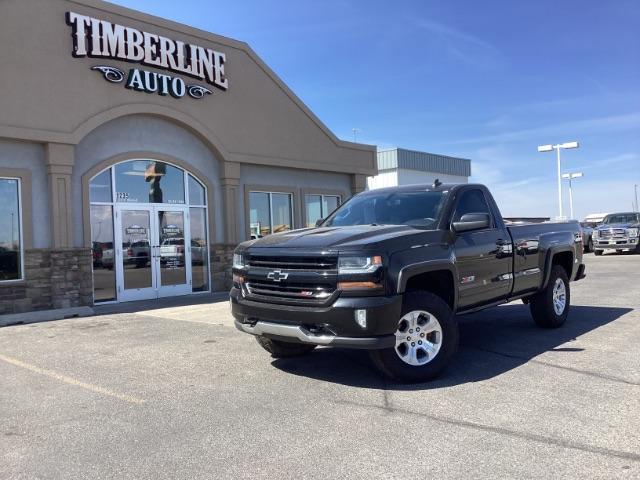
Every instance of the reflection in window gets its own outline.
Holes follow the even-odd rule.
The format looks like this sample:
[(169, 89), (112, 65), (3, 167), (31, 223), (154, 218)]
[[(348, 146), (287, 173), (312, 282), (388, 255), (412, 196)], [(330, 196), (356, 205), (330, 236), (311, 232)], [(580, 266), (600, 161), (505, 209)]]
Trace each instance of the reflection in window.
[(317, 220), (325, 218), (340, 205), (340, 196), (334, 195), (317, 195), (305, 195), (306, 225), (308, 227), (314, 227)]
[(13, 280), (18, 280), (22, 278), (22, 250), (20, 224), (20, 188), (19, 179), (15, 178), (0, 178), (0, 281)]
[(90, 183), (90, 202), (102, 202), (107, 203), (112, 202), (112, 194), (111, 171), (109, 168), (92, 179)]
[(262, 192), (251, 192), (249, 201), (250, 205), (250, 220), (251, 238), (253, 239), (262, 237), (271, 233), (271, 223), (269, 201), (269, 194)]
[(189, 209), (190, 213), (191, 253), (192, 275), (192, 292), (206, 291), (209, 289), (208, 284), (209, 277), (208, 268), (207, 235), (206, 210), (203, 208), (192, 208)]
[(277, 233), (293, 229), (292, 212), (292, 195), (285, 193), (257, 192), (250, 192), (249, 196), (250, 226), (251, 238), (259, 238), (272, 233)]
[(159, 161), (141, 160), (135, 160), (118, 164), (114, 167), (116, 191), (116, 201), (126, 203), (157, 203), (180, 204), (185, 204), (184, 185), (184, 171), (178, 168)]
[(188, 175), (189, 205), (205, 205), (206, 203), (205, 189), (203, 185), (191, 175)]
[(94, 291), (94, 301), (97, 302), (116, 300), (116, 281), (114, 265), (114, 240), (112, 206), (108, 205), (91, 205), (90, 213), (93, 265)]
[(271, 194), (272, 210), (272, 233), (277, 233), (293, 229), (292, 228), (291, 194), (273, 193)]

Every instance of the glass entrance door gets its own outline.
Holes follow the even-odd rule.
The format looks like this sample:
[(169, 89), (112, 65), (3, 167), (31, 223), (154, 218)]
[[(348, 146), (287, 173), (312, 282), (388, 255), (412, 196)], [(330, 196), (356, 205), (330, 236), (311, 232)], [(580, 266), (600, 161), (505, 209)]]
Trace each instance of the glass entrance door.
[(133, 208), (118, 207), (116, 211), (117, 233), (116, 244), (118, 300), (125, 301), (156, 298), (166, 296), (186, 294), (190, 293), (191, 266), (190, 251), (186, 248), (189, 232), (185, 227), (187, 221), (187, 210), (183, 207), (169, 207), (137, 206)]
[(186, 247), (186, 237), (188, 233), (185, 228), (186, 211), (182, 209), (178, 210), (162, 208), (155, 208), (156, 224), (156, 230), (158, 241), (156, 248), (158, 261), (157, 284), (158, 296), (170, 296), (191, 293), (191, 287), (187, 279), (191, 279), (190, 270), (191, 262), (186, 260), (189, 251)]

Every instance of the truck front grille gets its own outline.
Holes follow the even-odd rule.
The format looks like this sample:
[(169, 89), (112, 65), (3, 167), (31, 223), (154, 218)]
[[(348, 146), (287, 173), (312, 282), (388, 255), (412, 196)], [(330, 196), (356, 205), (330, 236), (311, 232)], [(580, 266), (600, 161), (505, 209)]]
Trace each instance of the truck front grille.
[(335, 293), (335, 288), (328, 285), (290, 284), (284, 284), (250, 281), (245, 284), (249, 295), (255, 295), (267, 297), (274, 297), (282, 299), (300, 300), (311, 303), (323, 303)]
[(287, 257), (279, 256), (251, 255), (248, 260), (249, 268), (254, 267), (286, 271), (284, 270), (306, 270), (333, 273), (337, 273), (337, 266), (338, 260), (337, 256), (320, 256), (316, 257), (302, 256), (295, 256)]
[(599, 230), (599, 238), (605, 239), (618, 238), (618, 239), (627, 237), (626, 236), (626, 230), (623, 228), (611, 228), (613, 229), (603, 230)]

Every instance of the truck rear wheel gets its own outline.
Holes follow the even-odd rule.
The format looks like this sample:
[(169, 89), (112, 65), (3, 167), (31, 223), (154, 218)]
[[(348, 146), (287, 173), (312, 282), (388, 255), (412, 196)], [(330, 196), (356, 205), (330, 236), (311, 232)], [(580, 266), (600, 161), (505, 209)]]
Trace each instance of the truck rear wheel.
[(593, 251), (595, 256), (599, 256), (603, 255), (603, 250), (594, 249), (594, 251)]
[(546, 328), (556, 328), (561, 326), (565, 323), (570, 307), (570, 288), (568, 276), (564, 268), (559, 265), (552, 266), (552, 268), (547, 286), (530, 300), (530, 310), (534, 321), (539, 327)]
[(402, 312), (397, 325), (395, 347), (369, 351), (374, 364), (386, 376), (394, 380), (411, 383), (428, 381), (434, 378), (444, 370), (457, 350), (459, 341), (458, 323), (451, 309), (441, 298), (429, 292), (417, 291), (404, 294)]
[(256, 336), (256, 340), (264, 349), (270, 353), (273, 358), (283, 358), (301, 356), (310, 352), (317, 346), (315, 345), (287, 342), (272, 339), (262, 336)]

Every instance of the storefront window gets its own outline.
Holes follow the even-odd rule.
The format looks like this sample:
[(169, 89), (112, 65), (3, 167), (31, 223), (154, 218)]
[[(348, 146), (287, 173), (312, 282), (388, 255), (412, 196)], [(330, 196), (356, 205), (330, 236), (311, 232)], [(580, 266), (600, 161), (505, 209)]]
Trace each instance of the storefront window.
[(250, 192), (249, 196), (250, 224), (251, 238), (259, 238), (272, 233), (277, 233), (293, 229), (292, 212), (292, 195), (287, 193), (255, 192)]
[(190, 205), (206, 205), (205, 190), (203, 185), (191, 175), (188, 175), (189, 202)]
[(108, 203), (112, 202), (112, 192), (111, 169), (108, 169), (92, 179), (90, 183), (90, 201), (93, 202)]
[(317, 220), (325, 218), (340, 205), (341, 197), (336, 195), (317, 195), (305, 195), (305, 202), (306, 224), (307, 227), (312, 227), (316, 225)]
[(6, 281), (22, 279), (22, 255), (20, 197), (20, 180), (16, 178), (0, 178), (0, 281)]
[(259, 192), (250, 192), (250, 220), (251, 238), (253, 239), (262, 237), (271, 233), (271, 221), (269, 201), (269, 193)]
[[(89, 183), (91, 236), (93, 259), (94, 301), (99, 302), (133, 299), (138, 294), (142, 297), (156, 294), (167, 287), (175, 287), (176, 293), (191, 282), (191, 292), (210, 291), (207, 191), (204, 185), (192, 175), (180, 168), (153, 160), (131, 160), (113, 166), (95, 176)], [(190, 278), (188, 266), (190, 261)]]
[(208, 264), (207, 231), (206, 208), (193, 207), (189, 209), (190, 215), (190, 229), (192, 281), (192, 292), (208, 291), (209, 287), (209, 271)]
[(119, 164), (114, 167), (116, 192), (116, 202), (123, 203), (154, 203), (185, 204), (184, 183), (184, 171), (178, 168), (162, 162), (147, 160), (135, 160)]
[(90, 210), (91, 218), (91, 228), (94, 286), (94, 302), (108, 301), (116, 299), (116, 276), (114, 266), (114, 243), (113, 220), (112, 206), (108, 205), (92, 205)]

